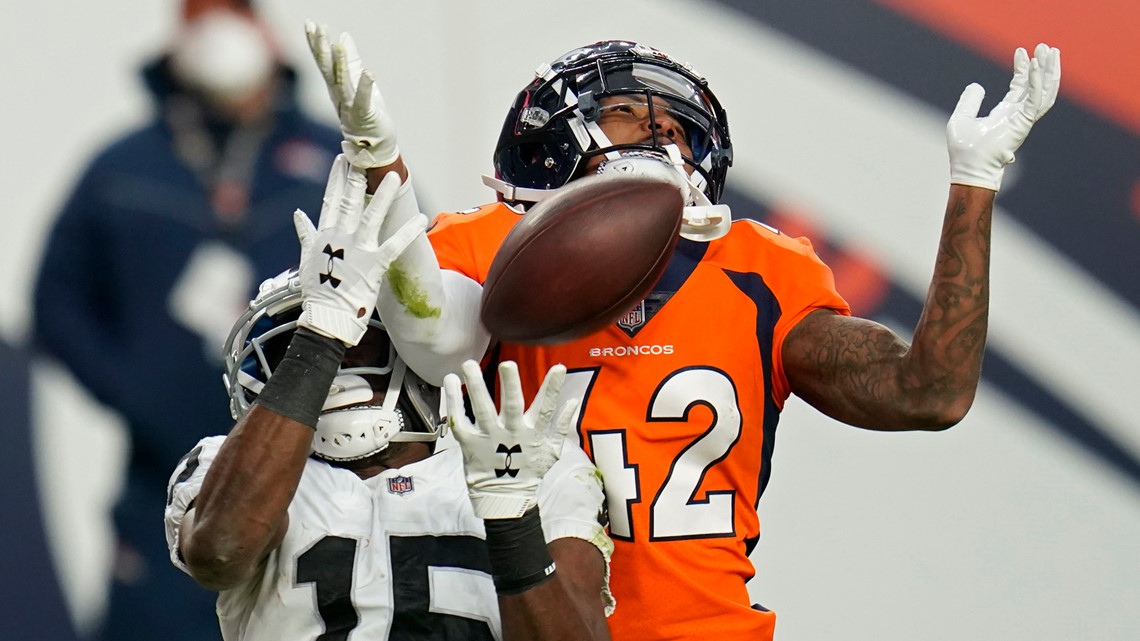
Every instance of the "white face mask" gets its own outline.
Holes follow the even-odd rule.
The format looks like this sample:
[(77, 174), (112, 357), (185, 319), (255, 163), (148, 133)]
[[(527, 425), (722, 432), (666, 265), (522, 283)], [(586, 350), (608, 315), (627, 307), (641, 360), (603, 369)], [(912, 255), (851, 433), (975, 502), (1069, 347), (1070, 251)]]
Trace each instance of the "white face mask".
[(224, 100), (241, 99), (263, 86), (272, 73), (274, 65), (273, 55), (265, 37), (250, 20), (228, 11), (213, 11), (196, 19), (188, 25), (175, 44), (172, 57), (173, 71), (182, 82), (195, 89)]

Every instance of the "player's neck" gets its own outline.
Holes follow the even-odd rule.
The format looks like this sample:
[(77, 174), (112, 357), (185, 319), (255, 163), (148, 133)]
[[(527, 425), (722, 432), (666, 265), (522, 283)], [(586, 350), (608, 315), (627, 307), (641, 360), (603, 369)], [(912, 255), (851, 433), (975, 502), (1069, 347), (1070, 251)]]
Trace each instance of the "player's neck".
[(377, 475), (385, 470), (397, 468), (425, 459), (432, 454), (432, 444), (424, 442), (391, 442), (388, 447), (372, 456), (356, 461), (337, 463), (335, 465), (352, 471), (364, 480)]

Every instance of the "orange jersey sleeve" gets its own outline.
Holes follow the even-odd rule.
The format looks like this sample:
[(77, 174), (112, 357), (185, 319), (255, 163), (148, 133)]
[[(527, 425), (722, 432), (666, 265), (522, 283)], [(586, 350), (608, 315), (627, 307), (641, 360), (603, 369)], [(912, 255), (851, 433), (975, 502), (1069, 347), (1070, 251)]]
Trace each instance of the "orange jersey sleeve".
[(523, 216), (503, 203), (493, 203), (479, 208), (457, 213), (444, 213), (437, 216), (428, 231), (428, 238), (434, 249), (441, 268), (458, 272), (480, 283), (484, 282), (495, 254), (507, 234)]
[(753, 253), (756, 247), (766, 247), (769, 251), (755, 253), (752, 258), (756, 272), (761, 275), (783, 310), (774, 326), (772, 347), (773, 369), (773, 384), (776, 401), (781, 408), (791, 392), (783, 370), (782, 347), (788, 332), (809, 313), (818, 309), (829, 309), (843, 315), (851, 315), (850, 305), (836, 292), (833, 273), (815, 253), (809, 239), (789, 237), (772, 228), (754, 221), (745, 220), (733, 225), (733, 231), (742, 241), (724, 244), (725, 259), (730, 261), (749, 260), (748, 256), (739, 253)]

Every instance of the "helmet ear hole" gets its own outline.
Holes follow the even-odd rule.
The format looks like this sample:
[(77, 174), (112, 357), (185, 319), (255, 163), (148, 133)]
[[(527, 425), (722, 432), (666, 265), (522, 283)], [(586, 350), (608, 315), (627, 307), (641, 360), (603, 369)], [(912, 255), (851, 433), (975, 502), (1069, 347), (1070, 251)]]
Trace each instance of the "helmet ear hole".
[(510, 176), (509, 182), (517, 186), (525, 186), (530, 189), (554, 189), (577, 177), (574, 173), (582, 156), (576, 145), (568, 139), (573, 137), (553, 135), (547, 140), (534, 139), (533, 135), (528, 139), (518, 141), (510, 147), (502, 149), (496, 156), (496, 168), (500, 176)]
[(546, 165), (547, 158), (543, 152), (543, 146), (539, 143), (529, 143), (525, 144), (521, 144), (516, 148), (519, 162), (522, 164), (530, 166), (542, 165)]

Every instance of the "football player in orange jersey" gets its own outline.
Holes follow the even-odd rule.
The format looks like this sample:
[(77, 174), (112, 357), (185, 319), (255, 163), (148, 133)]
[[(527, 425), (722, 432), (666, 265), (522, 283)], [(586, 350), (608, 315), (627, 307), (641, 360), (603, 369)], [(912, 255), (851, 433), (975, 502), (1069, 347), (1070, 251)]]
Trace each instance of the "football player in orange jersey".
[[(1060, 80), (1060, 52), (1041, 43), (1032, 56), (1018, 48), (1008, 93), (988, 115), (978, 116), (984, 91), (974, 83), (966, 88), (947, 125), (951, 185), (934, 273), (924, 310), (910, 343), (876, 322), (854, 317), (807, 239), (792, 239), (753, 221), (732, 222), (727, 207), (718, 203), (733, 153), (724, 111), (699, 73), (659, 51), (631, 42), (606, 40), (574, 50), (538, 70), (509, 111), (494, 156), (496, 176), (484, 181), (500, 193), (499, 202), (459, 214), (445, 214), (396, 261), (379, 296), (378, 310), (411, 367), (430, 380), (441, 378), (467, 358), (517, 361), (527, 394), (533, 394), (548, 366), (561, 361), (569, 371), (564, 393), (581, 398), (576, 434), (603, 474), (615, 551), (611, 586), (619, 606), (610, 621), (613, 639), (657, 640), (694, 638), (771, 639), (776, 615), (750, 602), (745, 584), (755, 573), (748, 556), (760, 533), (756, 505), (768, 480), (775, 428), (785, 399), (793, 392), (827, 415), (860, 428), (889, 431), (946, 429), (960, 421), (971, 406), (979, 380), (987, 326), (991, 215), (1003, 172), (1035, 122), (1054, 104)], [(678, 250), (654, 291), (619, 323), (590, 336), (550, 348), (492, 342), (478, 320), (480, 286), (501, 241), (529, 205), (577, 177), (617, 170), (674, 180), (687, 200)], [(346, 136), (345, 149), (358, 149), (374, 181), (393, 169), (407, 175), (397, 152), (377, 163), (370, 150), (395, 143), (395, 134), (376, 90), (347, 39), (330, 47), (320, 30), (310, 29), (310, 43), (329, 84)], [(683, 597), (683, 608), (660, 594), (665, 587)]]

